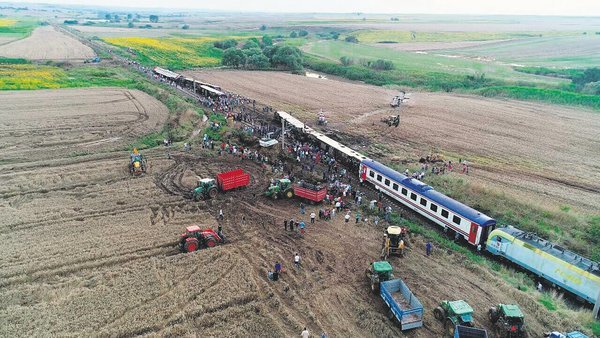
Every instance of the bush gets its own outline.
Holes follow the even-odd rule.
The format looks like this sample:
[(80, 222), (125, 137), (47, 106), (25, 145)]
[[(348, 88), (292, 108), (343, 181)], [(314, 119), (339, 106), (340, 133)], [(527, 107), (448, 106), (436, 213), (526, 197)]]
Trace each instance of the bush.
[(393, 62), (386, 60), (379, 59), (374, 62), (373, 62), (369, 65), (371, 69), (372, 68), (378, 70), (390, 70), (394, 69), (394, 65)]
[(297, 38), (298, 36), (298, 34), (294, 31), (292, 31), (289, 36), (291, 37), (289, 38)]
[(182, 26), (182, 27), (183, 30), (187, 30), (191, 27), (187, 24), (186, 24)]
[(352, 65), (354, 63), (353, 59), (347, 56), (343, 56), (340, 59), (340, 63), (341, 61), (342, 65), (347, 66)]
[(301, 37), (306, 37), (309, 33), (305, 30), (301, 30), (300, 32), (299, 30), (298, 36)]
[(590, 82), (585, 84), (582, 89), (581, 92), (585, 94), (596, 95), (600, 95), (600, 81), (595, 81), (597, 82)]
[(360, 41), (354, 36), (349, 36), (345, 38), (346, 43), (347, 42), (353, 43), (357, 43)]
[(273, 44), (273, 39), (270, 37), (266, 35), (265, 34), (262, 38), (262, 42), (263, 46), (272, 46)]
[(272, 55), (271, 60), (272, 65), (278, 67), (291, 70), (295, 72), (299, 72), (303, 70), (303, 66), (302, 53), (297, 47), (291, 46), (274, 46), (274, 48), (267, 51), (267, 48), (265, 48), (265, 55), (269, 56), (270, 53)]
[(78, 24), (78, 21), (76, 20), (64, 20), (64, 24), (69, 25), (74, 25)]
[(227, 40), (214, 42), (214, 47), (225, 50), (237, 46), (237, 41), (233, 39), (229, 39)]
[(267, 28), (267, 26), (263, 24), (263, 25), (260, 26), (260, 30), (263, 31), (265, 31)]

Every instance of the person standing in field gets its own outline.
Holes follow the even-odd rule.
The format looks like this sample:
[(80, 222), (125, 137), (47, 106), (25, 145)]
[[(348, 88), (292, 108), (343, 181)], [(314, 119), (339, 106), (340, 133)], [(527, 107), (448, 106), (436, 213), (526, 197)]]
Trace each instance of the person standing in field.
[(431, 242), (429, 240), (426, 244), (426, 255), (429, 256), (430, 256), (433, 247)]
[(315, 219), (316, 215), (314, 211), (313, 212), (312, 211), (310, 215), (311, 223), (312, 224), (316, 223), (315, 222)]
[(349, 212), (344, 216), (345, 222), (346, 223), (348, 223), (350, 218), (350, 216)]
[(310, 334), (307, 328), (305, 327), (301, 334), (301, 337), (304, 338), (309, 338)]
[(223, 220), (224, 218), (223, 210), (221, 208), (219, 211), (219, 220)]
[(297, 269), (298, 268), (301, 266), (301, 258), (299, 254), (297, 252), (294, 257), (294, 263)]

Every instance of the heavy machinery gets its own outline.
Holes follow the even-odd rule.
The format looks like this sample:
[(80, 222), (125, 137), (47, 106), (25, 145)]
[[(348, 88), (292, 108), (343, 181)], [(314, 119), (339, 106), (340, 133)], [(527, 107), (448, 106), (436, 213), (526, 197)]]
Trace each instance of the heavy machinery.
[(407, 101), (408, 101), (410, 94), (411, 93), (407, 94), (403, 91), (401, 91), (400, 90), (399, 95), (394, 96), (390, 104), (392, 108), (396, 108), (398, 107), (403, 103)]
[(393, 126), (398, 127), (400, 122), (400, 115), (391, 115), (387, 117), (381, 119), (381, 123), (382, 122), (386, 123), (389, 127)]
[(204, 178), (199, 180), (197, 186), (192, 193), (194, 200), (198, 201), (202, 199), (211, 199), (217, 196), (217, 188), (215, 179), (209, 178)]
[(179, 246), (180, 251), (185, 252), (192, 252), (204, 248), (208, 248), (215, 247), (216, 245), (224, 243), (224, 237), (222, 233), (218, 233), (213, 230), (209, 228), (205, 229), (201, 229), (198, 225), (191, 225), (186, 228), (186, 232), (180, 235)]
[(241, 169), (234, 170), (217, 174), (217, 179), (207, 178), (200, 179), (196, 188), (191, 192), (195, 200), (214, 198), (217, 194), (218, 190), (225, 191), (240, 187), (243, 187), (248, 185), (250, 181), (250, 175)]
[(574, 331), (567, 333), (563, 333), (555, 331), (552, 332), (544, 333), (544, 337), (551, 338), (589, 338), (588, 336), (578, 331)]
[(401, 244), (405, 239), (406, 234), (408, 233), (408, 229), (404, 227), (396, 226), (389, 226), (384, 233), (384, 239), (382, 247), (382, 251), (381, 255), (382, 259), (386, 259), (392, 255), (399, 255), (403, 254)]
[(490, 321), (495, 324), (496, 332), (498, 337), (515, 338), (522, 338), (526, 337), (526, 333), (524, 321), (524, 316), (518, 305), (499, 304), (498, 306), (490, 308), (488, 313)]
[(477, 328), (458, 325), (455, 328), (454, 334), (453, 338), (488, 338), (487, 331), (484, 329)]
[(137, 148), (134, 148), (130, 156), (129, 170), (131, 175), (136, 176), (143, 175), (146, 171), (146, 162), (142, 155), (139, 152)]
[(439, 306), (435, 308), (433, 312), (436, 319), (444, 322), (444, 326), (449, 336), (454, 336), (455, 327), (458, 325), (470, 327), (473, 327), (473, 318), (472, 316), (473, 310), (470, 305), (463, 300), (458, 300), (456, 301), (442, 301)]
[(294, 195), (292, 184), (290, 180), (285, 178), (281, 179), (277, 179), (272, 182), (265, 193), (266, 196), (276, 199), (281, 197), (285, 197), (291, 199)]
[(377, 261), (379, 262), (374, 262), (370, 264), (369, 268), (365, 272), (367, 277), (370, 281), (372, 291), (376, 292), (379, 288), (381, 282), (390, 280), (393, 278), (392, 267), (387, 261)]

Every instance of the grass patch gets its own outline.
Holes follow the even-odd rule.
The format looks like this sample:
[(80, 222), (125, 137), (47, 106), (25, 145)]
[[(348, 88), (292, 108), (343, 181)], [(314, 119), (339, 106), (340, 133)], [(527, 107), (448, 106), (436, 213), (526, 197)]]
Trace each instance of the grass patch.
[(600, 110), (600, 95), (590, 95), (574, 92), (556, 89), (539, 88), (535, 88), (519, 86), (491, 86), (477, 91), (478, 94), (489, 97), (504, 97), (523, 100), (531, 100), (547, 102), (555, 104), (574, 105), (591, 108), (596, 110)]
[(21, 58), (10, 58), (0, 57), (0, 64), (29, 64), (32, 63), (28, 60)]
[(133, 54), (133, 58), (142, 64), (149, 66), (159, 64), (174, 70), (195, 67), (203, 67), (216, 66), (220, 64), (222, 59), (223, 51), (217, 48), (212, 44), (220, 39), (209, 37), (180, 37), (158, 38), (132, 37), (119, 37), (115, 38), (105, 38), (104, 41), (111, 44), (122, 48), (121, 53), (125, 53), (130, 54), (129, 49)]
[(128, 150), (135, 148), (142, 150), (143, 149), (147, 149), (156, 147), (162, 144), (164, 137), (162, 132), (155, 132), (143, 136), (138, 139), (130, 144), (127, 148)]
[(549, 294), (545, 293), (543, 294), (542, 294), (538, 300), (547, 310), (552, 311), (556, 311), (557, 309), (557, 307), (552, 298)]
[(554, 69), (543, 67), (514, 67), (514, 70), (520, 72), (537, 75), (560, 78), (571, 79), (575, 77), (583, 75), (584, 69), (562, 69), (558, 68)]

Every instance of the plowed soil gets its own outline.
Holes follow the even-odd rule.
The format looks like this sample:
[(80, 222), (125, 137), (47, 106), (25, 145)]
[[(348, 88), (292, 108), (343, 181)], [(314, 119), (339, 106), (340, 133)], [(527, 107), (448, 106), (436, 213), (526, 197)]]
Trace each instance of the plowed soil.
[[(139, 335), (296, 337), (306, 325), (314, 335), (326, 330), (330, 337), (400, 337), (399, 325), (387, 317), (387, 308), (377, 295), (372, 294), (364, 273), (369, 262), (378, 259), (383, 225), (344, 223), (341, 216), (309, 226), (305, 235), (283, 230), (283, 218), (309, 219), (299, 214), (298, 201), (273, 201), (261, 196), (271, 177), (269, 168), (233, 157), (195, 149), (190, 154), (159, 148), (142, 153), (148, 159), (148, 173), (133, 179), (127, 171), (128, 156), (127, 145), (142, 134), (159, 129), (167, 116), (166, 108), (142, 92), (119, 89), (0, 92), (0, 215), (0, 336), (13, 337), (38, 336), (134, 336)], [(533, 338), (552, 324), (568, 328), (569, 320), (544, 310), (540, 304), (488, 272), (470, 265), (461, 257), (436, 249), (431, 257), (425, 257), (423, 237), (410, 238), (405, 258), (392, 258), (396, 276), (403, 279), (425, 306), (425, 327), (405, 334), (409, 337), (442, 337), (443, 326), (433, 318), (432, 309), (443, 299), (466, 299), (475, 310), (476, 325), (491, 328), (485, 316), (488, 307), (499, 302), (518, 302), (524, 309)], [(195, 202), (188, 195), (198, 177), (210, 177), (219, 172), (240, 167), (251, 173), (251, 185), (245, 189), (220, 193), (215, 200)], [(223, 245), (189, 254), (179, 254), (175, 243), (185, 226), (193, 223), (216, 229), (218, 209), (225, 211), (224, 228), (228, 241)], [(267, 272), (277, 260), (282, 262), (285, 271), (278, 282), (268, 281)], [(291, 262), (295, 253), (302, 255), (303, 267), (296, 270)]]
[[(511, 100), (494, 99), (465, 95), (430, 93), (410, 93), (410, 99), (399, 109), (391, 109), (389, 104), (396, 91), (361, 84), (271, 72), (203, 71), (185, 73), (211, 83), (217, 83), (226, 89), (259, 99), (279, 109), (291, 112), (311, 125), (315, 124), (317, 114), (321, 109), (326, 112), (331, 128), (348, 134), (355, 138), (354, 148), (360, 151), (365, 139), (369, 139), (371, 144), (379, 144), (388, 149), (375, 155), (381, 159), (394, 157), (416, 161), (432, 152), (441, 152), (468, 160), (471, 165), (471, 179), (487, 187), (514, 195), (526, 201), (532, 200), (541, 205), (557, 210), (560, 205), (568, 205), (594, 214), (600, 209), (600, 201), (597, 197), (600, 192), (600, 142), (598, 138), (600, 127), (600, 114), (586, 109)], [(380, 122), (381, 118), (401, 113), (401, 127), (389, 128)]]
[(0, 56), (15, 58), (22, 58), (34, 60), (82, 60), (94, 57), (95, 53), (90, 47), (86, 46), (79, 41), (71, 37), (65, 35), (57, 31), (52, 26), (45, 26), (35, 29), (29, 37), (5, 44), (0, 43)]

